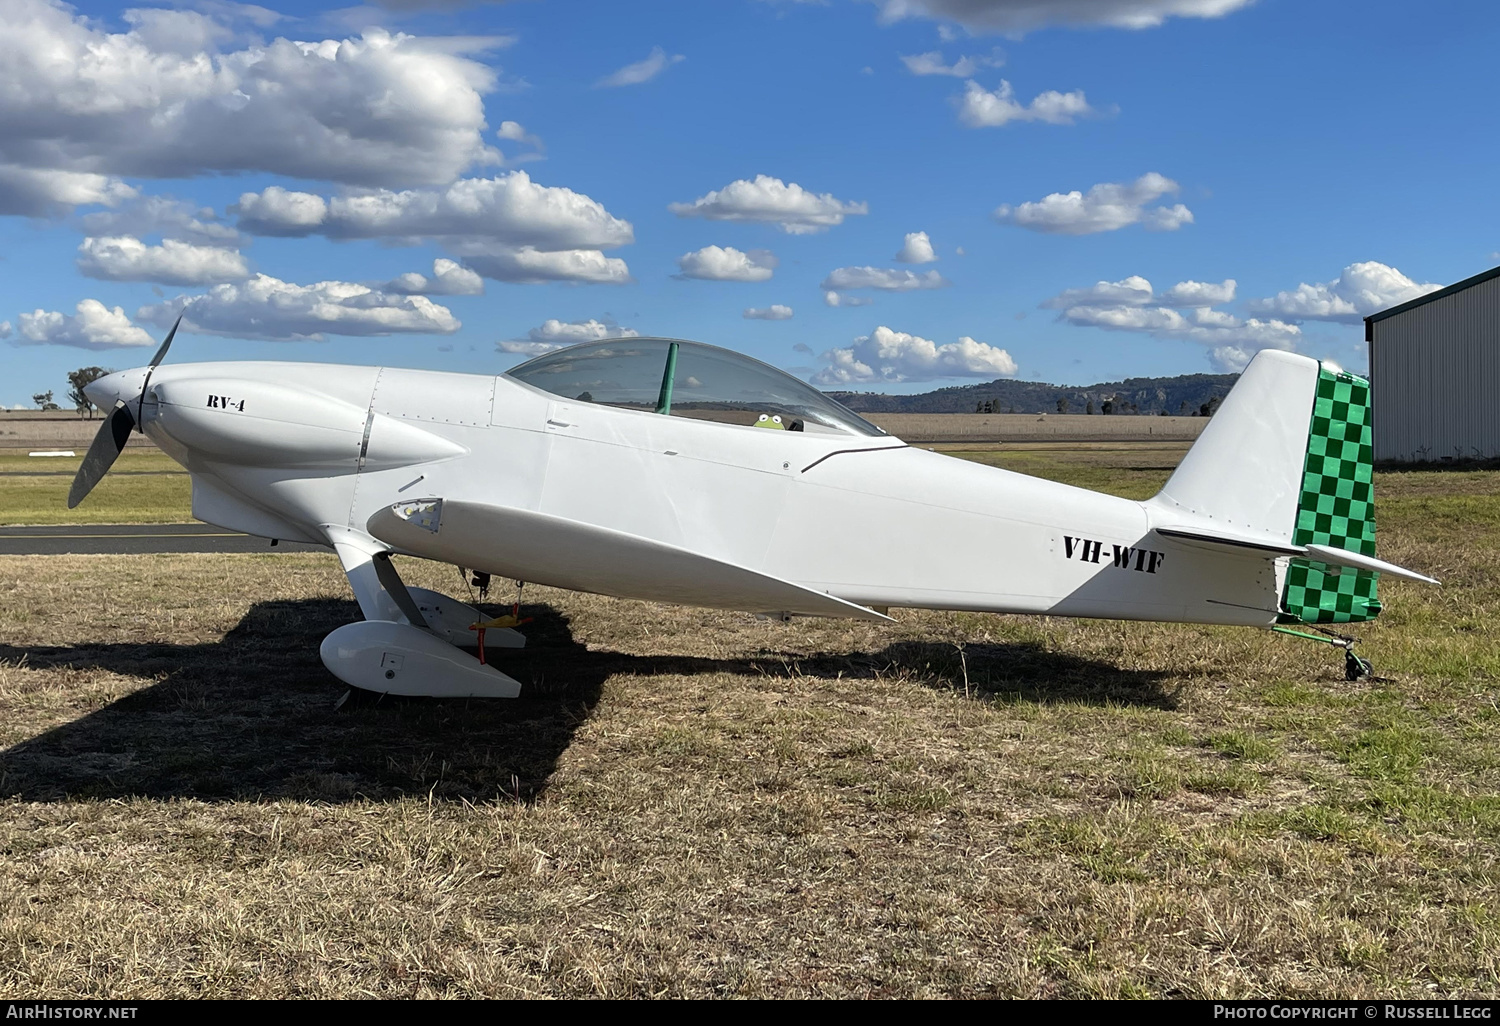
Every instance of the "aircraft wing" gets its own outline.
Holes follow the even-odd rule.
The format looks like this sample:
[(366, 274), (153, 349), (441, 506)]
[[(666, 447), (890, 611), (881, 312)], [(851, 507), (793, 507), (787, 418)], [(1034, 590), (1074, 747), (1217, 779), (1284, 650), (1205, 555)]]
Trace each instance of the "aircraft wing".
[(368, 533), (404, 552), (527, 582), (627, 598), (710, 607), (890, 622), (890, 618), (869, 608), (779, 578), (658, 541), (543, 513), (459, 500), (425, 498), (392, 505), (374, 514), (367, 523)]

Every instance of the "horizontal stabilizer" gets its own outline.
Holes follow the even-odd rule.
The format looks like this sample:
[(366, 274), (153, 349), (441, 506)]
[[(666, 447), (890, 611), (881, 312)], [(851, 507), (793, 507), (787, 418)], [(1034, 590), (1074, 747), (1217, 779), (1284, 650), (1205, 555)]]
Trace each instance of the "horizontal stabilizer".
[(1229, 532), (1219, 532), (1178, 526), (1170, 528), (1157, 528), (1156, 533), (1162, 536), (1259, 552), (1270, 558), (1277, 556), (1296, 556), (1326, 564), (1386, 574), (1403, 579), (1430, 584), (1440, 584), (1437, 580), (1388, 562), (1345, 549), (1316, 544), (1294, 545), (1276, 539)]
[(428, 498), (395, 504), (374, 514), (366, 525), (371, 535), (405, 552), (531, 583), (615, 596), (688, 605), (889, 622), (889, 618), (873, 610), (785, 580), (655, 540), (537, 512), (458, 500)]
[(1294, 545), (1282, 539), (1229, 532), (1220, 532), (1182, 527), (1163, 528), (1158, 526), (1156, 533), (1162, 536), (1217, 545), (1231, 546), (1257, 551), (1271, 555), (1305, 555), (1304, 547)]
[(1316, 544), (1305, 545), (1307, 558), (1328, 564), (1347, 567), (1381, 573), (1417, 582), (1436, 585), (1441, 583), (1435, 579), (1388, 562), (1348, 550)]

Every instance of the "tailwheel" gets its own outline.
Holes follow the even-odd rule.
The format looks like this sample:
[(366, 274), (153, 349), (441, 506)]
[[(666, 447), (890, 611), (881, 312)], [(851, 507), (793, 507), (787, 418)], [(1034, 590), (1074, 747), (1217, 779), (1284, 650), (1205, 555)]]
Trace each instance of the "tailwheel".
[(1329, 631), (1316, 625), (1308, 625), (1316, 634), (1280, 626), (1271, 627), (1273, 632), (1320, 642), (1344, 649), (1345, 679), (1350, 682), (1381, 680), (1374, 675), (1372, 664), (1354, 653), (1356, 639)]
[(1345, 672), (1346, 680), (1351, 682), (1374, 679), (1373, 668), (1369, 662), (1355, 654), (1351, 644), (1345, 647)]

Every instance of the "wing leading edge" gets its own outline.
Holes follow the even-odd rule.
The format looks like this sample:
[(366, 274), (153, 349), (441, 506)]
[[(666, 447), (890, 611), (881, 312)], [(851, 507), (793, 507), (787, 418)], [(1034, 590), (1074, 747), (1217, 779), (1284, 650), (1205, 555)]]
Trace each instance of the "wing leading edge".
[(543, 513), (458, 500), (426, 498), (392, 505), (372, 515), (366, 526), (371, 535), (404, 552), (528, 582), (619, 597), (709, 607), (890, 622), (890, 618), (869, 608), (776, 577), (658, 541)]

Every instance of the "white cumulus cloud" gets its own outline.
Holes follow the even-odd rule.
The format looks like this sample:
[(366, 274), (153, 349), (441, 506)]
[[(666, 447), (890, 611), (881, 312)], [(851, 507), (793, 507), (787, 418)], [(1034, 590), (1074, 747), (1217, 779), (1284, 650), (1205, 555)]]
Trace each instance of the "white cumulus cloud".
[(140, 197), (112, 210), (90, 212), (80, 219), (85, 233), (96, 237), (129, 235), (138, 238), (157, 234), (169, 239), (178, 239), (203, 244), (238, 244), (241, 234), (233, 227), (222, 222), (213, 208), (198, 206), (190, 202), (163, 195), (149, 195)]
[(504, 120), (495, 134), (500, 139), (519, 143), (532, 147), (532, 151), (520, 153), (509, 158), (509, 163), (517, 163), (541, 159), (545, 157), (545, 145), (540, 137), (527, 131), (519, 122), (512, 120)]
[(681, 272), (675, 278), (751, 282), (770, 280), (779, 261), (767, 250), (753, 250), (747, 253), (734, 248), (711, 245), (681, 256), (678, 261)]
[(1221, 283), (1201, 282), (1190, 280), (1177, 283), (1159, 297), (1160, 301), (1166, 306), (1183, 308), (1203, 308), (1215, 306), (1233, 301), (1236, 295), (1237, 283), (1234, 279), (1227, 279)]
[(391, 295), (356, 283), (325, 281), (307, 285), (292, 284), (260, 273), (242, 284), (221, 284), (198, 296), (183, 297), (140, 308), (137, 317), (165, 328), (182, 313), (184, 328), (209, 334), (270, 340), (322, 339), (325, 334), (356, 336), (378, 336), (402, 333), (454, 333), (462, 324), (448, 309), (422, 296)]
[(778, 304), (774, 304), (765, 308), (746, 308), (742, 315), (744, 319), (777, 320), (784, 320), (793, 318), (793, 309), (789, 306)]
[(193, 11), (154, 9), (126, 9), (121, 16), (145, 45), (158, 52), (182, 55), (190, 55), (216, 48), (233, 37), (234, 33), (229, 26), (204, 14)]
[(917, 264), (933, 262), (939, 260), (925, 231), (905, 234), (903, 246), (893, 259), (899, 262)]
[(1205, 307), (1193, 307), (1190, 312), (1193, 323), (1204, 326), (1213, 327), (1233, 328), (1239, 325), (1240, 321), (1232, 314), (1226, 311), (1220, 311)]
[(916, 272), (903, 269), (892, 269), (867, 266), (840, 267), (830, 272), (819, 287), (826, 291), (846, 291), (858, 289), (873, 289), (885, 291), (907, 291), (942, 288), (952, 284), (935, 270)]
[(873, 299), (866, 297), (844, 295), (836, 291), (824, 291), (824, 302), (827, 307), (854, 307), (872, 305)]
[(485, 286), (480, 275), (455, 261), (443, 258), (436, 258), (431, 276), (415, 272), (404, 273), (381, 287), (381, 291), (398, 294), (417, 295), (483, 295)]
[(317, 233), (336, 238), (380, 238), (394, 240), (439, 239), (489, 240), (513, 246), (530, 246), (545, 250), (616, 247), (634, 242), (632, 224), (609, 214), (602, 204), (569, 188), (536, 184), (525, 171), (484, 179), (461, 179), (439, 188), (402, 190), (370, 190), (325, 200), (314, 194), (287, 191), (278, 186), (242, 195), (233, 209), (239, 216), (239, 227), (256, 234), (301, 236)]
[[(418, 37), (371, 28), (358, 38), (299, 41), (281, 38), (224, 49), (232, 34), (221, 29), (244, 6), (222, 5), (209, 17), (189, 12), (135, 11), (131, 30), (115, 34), (56, 0), (7, 0), (0, 42), (0, 191), (0, 210), (27, 205), (108, 202), (121, 177), (172, 178), (253, 171), (366, 186), (450, 182), (472, 165), (498, 162), (501, 156), (481, 139), (485, 122), (484, 95), (495, 88), (496, 68), (464, 55), (504, 44), (502, 39)], [(45, 172), (43, 197), (36, 194), (36, 180), (16, 179), (22, 171)]]
[(70, 315), (38, 309), (33, 312), (19, 314), (16, 345), (65, 345), (94, 350), (155, 345), (154, 337), (132, 322), (121, 307), (108, 308), (95, 299), (85, 299), (76, 304), (76, 315)]
[(627, 65), (596, 82), (596, 87), (611, 88), (644, 83), (656, 77), (667, 68), (684, 60), (684, 55), (674, 55), (668, 56), (661, 46), (655, 46), (645, 60)]
[(873, 382), (928, 381), (939, 378), (1014, 376), (1018, 366), (1006, 350), (963, 336), (957, 342), (941, 345), (916, 335), (892, 330), (882, 324), (867, 336), (858, 337), (849, 347), (828, 350), (820, 356), (828, 365), (812, 376), (813, 383), (826, 386)]
[(1096, 113), (1089, 105), (1082, 89), (1066, 93), (1050, 90), (1039, 94), (1025, 105), (1015, 99), (1013, 87), (1004, 79), (995, 91), (986, 90), (971, 79), (966, 83), (964, 95), (956, 98), (960, 121), (970, 127), (999, 127), (1015, 121), (1038, 121), (1066, 126), (1079, 117)]
[(880, 20), (887, 23), (907, 18), (925, 18), (954, 22), (971, 32), (980, 33), (992, 32), (1016, 36), (1051, 25), (1078, 27), (1103, 26), (1130, 29), (1143, 29), (1157, 26), (1172, 17), (1214, 18), (1226, 15), (1249, 5), (1254, 0), (870, 0), (880, 8)]
[(522, 170), (490, 179), (461, 179), (439, 189), (368, 190), (330, 198), (271, 186), (259, 193), (244, 193), (233, 208), (241, 228), (254, 234), (292, 236), (322, 234), (335, 239), (376, 238), (401, 245), (435, 240), (483, 277), (519, 284), (555, 281), (616, 284), (631, 281), (625, 260), (605, 256), (602, 250), (634, 242), (633, 225), (612, 215), (594, 199), (566, 188), (538, 185)]
[(230, 212), (238, 215), (238, 227), (253, 234), (298, 237), (312, 234), (323, 228), (328, 216), (328, 203), (322, 196), (271, 185), (259, 193), (245, 193), (240, 196), (238, 203), (230, 206)]
[(1298, 326), (1275, 319), (1241, 319), (1220, 311), (1196, 312), (1191, 319), (1178, 311), (1167, 307), (1100, 307), (1080, 306), (1065, 310), (1061, 317), (1070, 323), (1120, 331), (1139, 332), (1160, 338), (1192, 341), (1209, 346), (1211, 363), (1221, 371), (1236, 372), (1243, 369), (1255, 352), (1265, 348), (1296, 350), (1302, 334)]
[(1212, 308), (1217, 304), (1233, 301), (1237, 284), (1232, 278), (1218, 284), (1191, 280), (1180, 282), (1158, 295), (1145, 277), (1131, 276), (1115, 282), (1101, 281), (1090, 287), (1067, 290), (1041, 304), (1045, 308), (1060, 309), (1059, 319), (1070, 324), (1193, 342), (1208, 347), (1210, 361), (1217, 369), (1232, 372), (1242, 370), (1254, 353), (1265, 348), (1295, 350), (1302, 336), (1299, 326), (1280, 319), (1241, 318), (1229, 312)]
[(506, 340), (495, 343), (498, 352), (531, 356), (537, 356), (563, 347), (564, 343), (549, 343), (533, 342), (522, 340)]
[[(96, 173), (31, 168), (8, 164), (0, 160), (0, 214), (40, 217), (66, 212), (76, 206), (90, 204), (115, 205), (136, 195), (136, 190), (115, 177)], [(0, 156), (4, 155), (4, 139), (0, 136)], [(2, 107), (0, 109), (0, 124), (4, 124)], [(4, 40), (4, 33), (0, 31), (0, 41)], [(0, 54), (4, 43), (0, 42)]]
[(106, 280), (151, 282), (174, 285), (203, 285), (245, 279), (250, 273), (245, 257), (233, 249), (198, 245), (167, 238), (161, 245), (149, 246), (132, 236), (86, 237), (78, 249), (77, 269), (86, 276)]
[(533, 145), (540, 146), (542, 141), (536, 136), (528, 133), (520, 123), (513, 120), (504, 120), (496, 133), (497, 137), (508, 140), (522, 142)]
[(1076, 305), (1064, 310), (1061, 317), (1069, 323), (1094, 326), (1108, 329), (1155, 333), (1180, 333), (1192, 329), (1193, 323), (1179, 311), (1169, 308), (1156, 306), (1118, 305)]
[(566, 322), (553, 318), (544, 321), (542, 325), (530, 329), (526, 338), (500, 341), (496, 344), (499, 351), (512, 354), (538, 355), (571, 345), (612, 338), (638, 337), (639, 332), (633, 329), (592, 319), (581, 321)]
[(680, 217), (698, 217), (715, 220), (774, 223), (790, 234), (803, 234), (821, 231), (842, 223), (846, 216), (868, 214), (868, 204), (861, 202), (844, 202), (827, 193), (815, 194), (794, 183), (786, 183), (779, 179), (761, 174), (753, 180), (739, 179), (718, 190), (714, 190), (690, 203), (672, 203), (668, 209)]
[(1026, 202), (1016, 206), (1000, 205), (993, 214), (1001, 222), (1045, 233), (1080, 235), (1116, 230), (1135, 224), (1154, 230), (1173, 231), (1194, 220), (1192, 213), (1185, 205), (1147, 207), (1165, 195), (1178, 193), (1179, 187), (1176, 182), (1152, 171), (1129, 183), (1099, 183), (1085, 192), (1051, 193), (1040, 201)]
[(922, 76), (938, 75), (965, 78), (970, 78), (982, 67), (1001, 67), (1005, 62), (999, 51), (995, 49), (989, 56), (961, 56), (951, 65), (947, 65), (941, 51), (933, 51), (915, 55), (902, 55), (900, 59), (911, 74)]
[(1419, 284), (1395, 268), (1376, 261), (1367, 261), (1347, 265), (1336, 280), (1315, 284), (1302, 283), (1292, 290), (1279, 292), (1273, 297), (1250, 301), (1250, 310), (1292, 320), (1325, 320), (1346, 323), (1358, 323), (1366, 316), (1440, 289), (1440, 285), (1431, 283)]
[(570, 282), (584, 284), (629, 284), (632, 280), (625, 260), (607, 256), (598, 249), (581, 249), (546, 251), (525, 247), (492, 247), (475, 249), (466, 253), (465, 264), (486, 278), (515, 284), (533, 284), (549, 282)]
[(1100, 281), (1086, 288), (1069, 289), (1041, 304), (1042, 308), (1063, 309), (1080, 305), (1106, 304), (1127, 305), (1141, 305), (1152, 302), (1154, 295), (1152, 287), (1148, 280), (1140, 276), (1129, 276), (1119, 281)]

